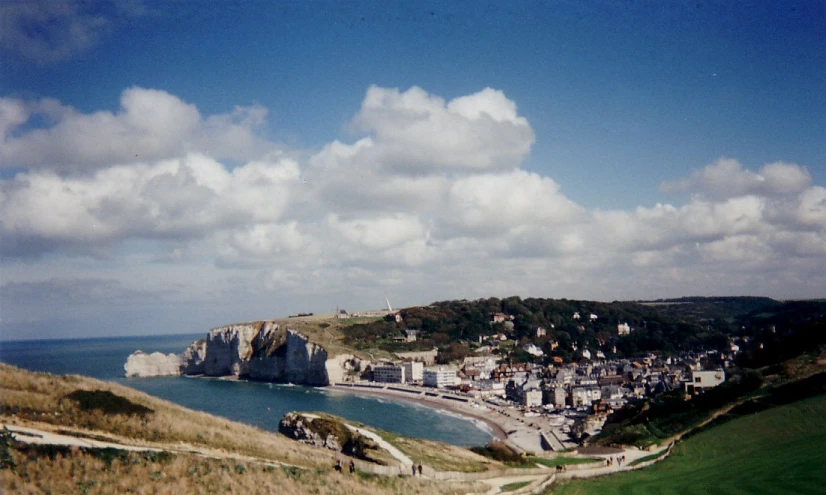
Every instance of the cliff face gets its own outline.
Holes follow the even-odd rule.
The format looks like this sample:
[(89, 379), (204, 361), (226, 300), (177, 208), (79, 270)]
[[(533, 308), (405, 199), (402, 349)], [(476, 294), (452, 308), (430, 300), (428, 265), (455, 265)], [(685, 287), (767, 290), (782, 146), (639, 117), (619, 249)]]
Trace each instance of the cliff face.
[[(327, 385), (331, 382), (341, 381), (346, 363), (346, 356), (328, 360), (327, 351), (293, 330), (282, 331), (275, 322), (255, 322), (230, 325), (211, 330), (206, 338), (195, 342), (180, 356), (168, 355), (177, 359), (177, 369), (165, 356), (163, 362), (159, 358), (157, 365), (138, 367), (144, 372), (129, 374), (136, 366), (125, 367), (128, 376), (151, 376), (180, 374), (214, 376), (234, 376), (255, 380), (283, 382), (317, 386)], [(129, 357), (128, 364), (142, 359), (143, 353), (139, 357), (136, 353)]]
[(165, 354), (158, 352), (148, 354), (141, 351), (137, 351), (128, 357), (124, 369), (127, 377), (166, 376), (177, 375), (181, 373), (181, 357), (174, 354)]
[(247, 376), (252, 379), (271, 381), (284, 381), (312, 385), (326, 385), (330, 382), (327, 370), (327, 352), (320, 346), (311, 342), (304, 336), (291, 330), (287, 330), (286, 341), (277, 347), (268, 346), (256, 348), (253, 356), (247, 364)]

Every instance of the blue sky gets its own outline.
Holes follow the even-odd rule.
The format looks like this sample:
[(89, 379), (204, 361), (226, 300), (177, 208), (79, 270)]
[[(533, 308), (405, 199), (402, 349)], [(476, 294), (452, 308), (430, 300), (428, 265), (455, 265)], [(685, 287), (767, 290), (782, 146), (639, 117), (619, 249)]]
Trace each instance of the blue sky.
[[(824, 282), (798, 280), (823, 271), (826, 219), (826, 6), (818, 2), (520, 2), (513, 6), (490, 2), (147, 2), (137, 1), (61, 5), (56, 2), (6, 2), (3, 7), (0, 91), (4, 153), (0, 153), (3, 253), (2, 338), (15, 338), (34, 326), (43, 337), (106, 334), (112, 326), (84, 324), (92, 314), (104, 321), (133, 321), (119, 333), (160, 333), (308, 310), (322, 312), (330, 305), (369, 307), (387, 294), (401, 306), (439, 299), (511, 294), (612, 300), (696, 294), (758, 294), (776, 297), (823, 297)], [(240, 199), (221, 203), (253, 184), (262, 196), (284, 199), (267, 214)], [(72, 310), (35, 315), (39, 297)]]

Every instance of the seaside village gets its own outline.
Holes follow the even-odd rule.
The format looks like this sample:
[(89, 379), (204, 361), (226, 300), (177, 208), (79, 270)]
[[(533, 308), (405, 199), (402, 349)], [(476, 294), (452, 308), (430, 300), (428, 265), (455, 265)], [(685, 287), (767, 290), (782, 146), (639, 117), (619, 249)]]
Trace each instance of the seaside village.
[[(740, 347), (732, 343), (730, 353), (709, 352), (687, 353), (662, 359), (654, 354), (638, 359), (607, 360), (601, 351), (592, 352), (587, 349), (575, 349), (579, 358), (575, 363), (564, 363), (557, 357), (547, 366), (530, 363), (502, 364), (502, 357), (490, 354), (491, 350), (508, 339), (501, 332), (479, 338), (481, 344), (475, 356), (465, 357), (462, 362), (451, 366), (435, 365), (437, 350), (396, 353), (398, 360), (373, 362), (335, 386), (368, 389), (429, 402), (503, 426), (505, 442), (520, 452), (558, 451), (574, 447), (586, 437), (598, 433), (610, 412), (623, 406), (627, 401), (683, 388), (688, 397), (725, 382), (724, 369), (705, 369), (713, 356), (713, 362), (731, 363)], [(522, 349), (539, 359), (545, 352), (529, 342)], [(506, 323), (514, 317), (499, 313), (491, 315), (491, 323)], [(619, 323), (616, 328), (619, 336), (630, 334), (634, 330), (626, 323)], [(413, 342), (417, 337), (416, 330), (409, 330), (404, 338)], [(547, 330), (538, 326), (535, 337), (543, 337)], [(584, 317), (575, 312), (571, 318), (578, 319)], [(597, 314), (584, 315), (593, 320)], [(557, 344), (551, 341), (551, 350)]]

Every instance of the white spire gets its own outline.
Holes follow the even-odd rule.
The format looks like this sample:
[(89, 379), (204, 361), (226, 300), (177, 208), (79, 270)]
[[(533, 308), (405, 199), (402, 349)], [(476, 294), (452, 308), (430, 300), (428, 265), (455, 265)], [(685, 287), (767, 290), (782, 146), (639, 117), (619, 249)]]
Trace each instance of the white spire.
[(387, 308), (389, 312), (392, 312), (393, 310), (390, 303), (388, 298), (386, 297)]

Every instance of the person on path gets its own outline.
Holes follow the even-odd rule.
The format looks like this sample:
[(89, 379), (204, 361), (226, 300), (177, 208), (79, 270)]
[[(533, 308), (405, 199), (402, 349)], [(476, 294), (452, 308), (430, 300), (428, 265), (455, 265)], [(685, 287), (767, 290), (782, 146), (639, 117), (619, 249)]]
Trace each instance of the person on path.
[(416, 466), (414, 463), (412, 466), (412, 476), (416, 477)]
[(422, 466), (420, 463), (418, 466), (418, 472), (419, 476), (422, 476)]
[(355, 472), (355, 465), (353, 460), (350, 460), (349, 467), (349, 471), (351, 474)]

